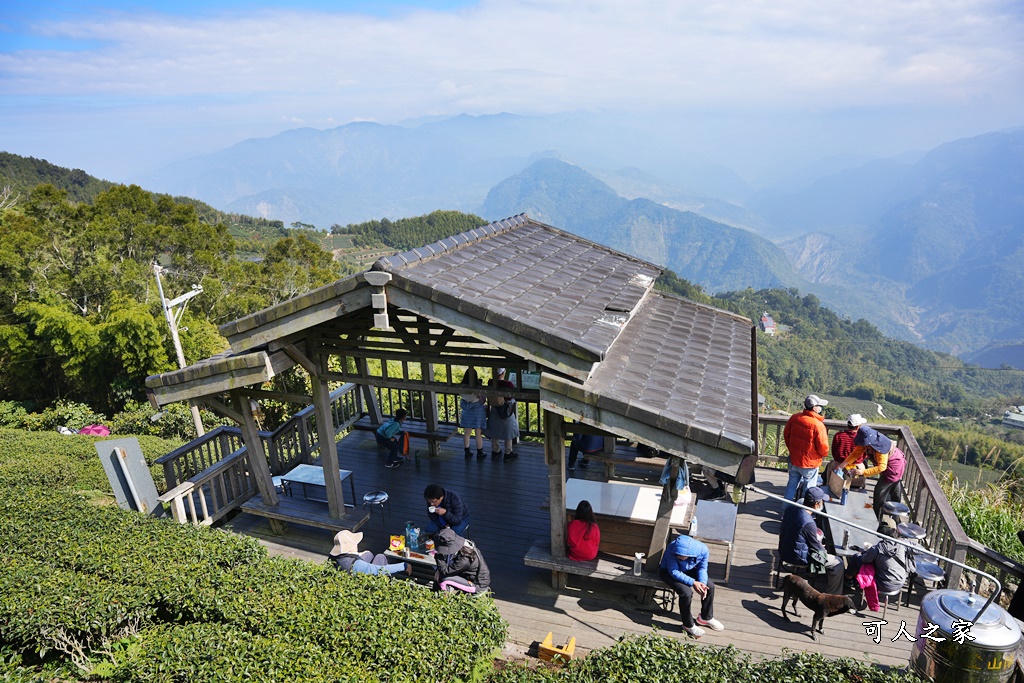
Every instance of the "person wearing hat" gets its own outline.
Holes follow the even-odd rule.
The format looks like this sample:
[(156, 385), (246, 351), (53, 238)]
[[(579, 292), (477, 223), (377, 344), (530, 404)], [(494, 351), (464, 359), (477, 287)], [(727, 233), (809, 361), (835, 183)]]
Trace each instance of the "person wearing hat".
[[(860, 426), (866, 424), (866, 420), (860, 414), (854, 413), (849, 416), (847, 422), (847, 428), (836, 432), (833, 436), (831, 444), (831, 452), (833, 460), (828, 465), (824, 476), (826, 482), (830, 481), (830, 475), (832, 471), (839, 468), (855, 447), (854, 440)], [(863, 488), (865, 484), (864, 477), (854, 477), (851, 488)]]
[[(683, 631), (694, 638), (700, 638), (704, 633), (703, 626), (715, 631), (724, 631), (724, 625), (714, 617), (714, 584), (708, 575), (709, 550), (705, 544), (689, 536), (680, 535), (665, 548), (659, 568), (659, 578), (671, 588), (679, 596), (679, 600)], [(700, 616), (695, 620), (691, 613), (692, 596), (696, 592), (701, 598), (701, 607)]]
[(434, 589), (441, 591), (458, 590), (469, 593), (479, 593), (489, 589), (490, 573), (482, 554), (473, 542), (458, 535), (450, 528), (444, 528), (435, 537), (435, 561), (437, 566), (434, 579)]
[(867, 422), (865, 418), (859, 414), (855, 413), (848, 416), (846, 429), (836, 432), (832, 439), (831, 446), (831, 453), (834, 461), (841, 464), (855, 448), (854, 440), (860, 427)]
[[(889, 437), (866, 425), (859, 428), (854, 441), (855, 447), (842, 464), (843, 469), (852, 469), (855, 475), (865, 477), (879, 475), (874, 491), (873, 508), (875, 516), (879, 517), (884, 503), (890, 500), (899, 502), (902, 496), (902, 486), (901, 482), (906, 463), (904, 454)], [(868, 457), (875, 463), (873, 467), (866, 469), (862, 461)]]
[(822, 409), (829, 402), (811, 393), (804, 400), (804, 410), (791, 416), (787, 422), (783, 432), (783, 437), (788, 450), (790, 463), (788, 480), (784, 496), (787, 500), (795, 501), (801, 489), (805, 490), (816, 485), (821, 464), (829, 452), (829, 442)]
[[(828, 554), (822, 542), (823, 532), (818, 526), (813, 516), (813, 512), (823, 510), (826, 493), (817, 486), (808, 488), (804, 496), (803, 505), (787, 504), (782, 519), (779, 538), (778, 552), (784, 563), (807, 566), (811, 576), (808, 580), (813, 584), (825, 584), (816, 588), (824, 592), (834, 594), (843, 594), (844, 568), (841, 558)], [(826, 576), (823, 582), (818, 579), (822, 575)]]
[(329, 559), (337, 569), (349, 572), (376, 575), (382, 573), (393, 575), (403, 571), (407, 574), (411, 574), (412, 568), (409, 563), (388, 563), (386, 557), (381, 554), (375, 555), (369, 551), (358, 552), (358, 545), (364, 536), (362, 532), (357, 533), (346, 530), (342, 530), (337, 533), (334, 540), (334, 546), (329, 555)]

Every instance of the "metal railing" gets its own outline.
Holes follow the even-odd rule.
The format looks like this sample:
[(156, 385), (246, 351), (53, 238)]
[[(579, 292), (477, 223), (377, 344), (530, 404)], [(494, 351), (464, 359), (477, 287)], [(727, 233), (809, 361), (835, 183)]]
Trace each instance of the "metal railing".
[[(1016, 586), (1024, 582), (1024, 566), (971, 539), (963, 529), (927, 459), (909, 427), (884, 424), (869, 425), (892, 438), (905, 455), (906, 465), (902, 480), (905, 501), (911, 509), (911, 519), (926, 530), (928, 549), (977, 569), (978, 574), (995, 574), (1003, 585)], [(788, 416), (761, 415), (758, 420), (762, 455), (759, 460), (778, 463), (789, 462), (782, 434)], [(962, 576), (967, 587), (977, 584), (980, 576), (964, 577), (964, 567), (952, 565), (948, 568), (948, 585), (955, 588), (961, 586)], [(846, 428), (845, 421), (825, 420), (830, 437), (835, 432)]]

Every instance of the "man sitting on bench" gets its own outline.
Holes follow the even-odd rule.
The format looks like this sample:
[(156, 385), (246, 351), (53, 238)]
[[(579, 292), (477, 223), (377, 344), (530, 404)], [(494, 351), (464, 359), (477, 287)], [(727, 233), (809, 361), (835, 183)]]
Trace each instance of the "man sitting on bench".
[(585, 468), (589, 466), (589, 462), (587, 455), (603, 451), (604, 443), (604, 438), (598, 435), (577, 433), (571, 438), (567, 467), (568, 471), (574, 471), (576, 466), (579, 453), (583, 452), (583, 457), (578, 463), (581, 468)]

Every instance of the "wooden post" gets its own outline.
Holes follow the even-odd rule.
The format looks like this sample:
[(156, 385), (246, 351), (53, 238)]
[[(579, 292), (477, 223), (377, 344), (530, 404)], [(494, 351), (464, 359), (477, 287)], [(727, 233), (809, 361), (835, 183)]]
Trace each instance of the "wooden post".
[(323, 470), (330, 517), (338, 519), (345, 517), (343, 493), (339, 470), (338, 454), (335, 442), (335, 427), (330, 402), (330, 391), (327, 381), (313, 377), (313, 398), (317, 423), (321, 461)]
[(549, 489), (549, 507), (551, 523), (551, 553), (554, 558), (566, 558), (566, 538), (565, 534), (566, 522), (565, 457), (563, 422), (562, 416), (544, 409), (545, 460), (548, 467)]
[[(431, 391), (425, 392), (424, 416), (428, 432), (437, 432), (439, 428), (439, 423), (437, 405), (437, 392)], [(421, 363), (424, 372), (425, 378), (432, 382), (434, 378), (434, 363)], [(428, 451), (430, 456), (437, 456), (439, 453), (439, 442), (434, 439), (428, 439)]]
[[(279, 501), (270, 470), (259, 433), (258, 427), (249, 405), (248, 399), (237, 390), (231, 392), (237, 411), (242, 418), (242, 436), (246, 446), (252, 474), (264, 504), (271, 505), (278, 505)], [(286, 528), (284, 523), (279, 520), (270, 519), (271, 530), (277, 534), (283, 534)]]
[(676, 478), (679, 472), (679, 457), (670, 455), (668, 460), (671, 464), (668, 480), (664, 486), (644, 568), (655, 572), (661, 561), (667, 542), (673, 509), (678, 493), (676, 486)]

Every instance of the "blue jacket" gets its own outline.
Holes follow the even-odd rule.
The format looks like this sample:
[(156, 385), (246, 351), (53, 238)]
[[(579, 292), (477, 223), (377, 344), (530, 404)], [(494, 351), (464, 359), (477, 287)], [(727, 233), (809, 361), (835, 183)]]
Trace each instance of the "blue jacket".
[[(688, 536), (681, 535), (668, 545), (663, 555), (660, 566), (669, 572), (672, 577), (685, 585), (692, 586), (695, 579), (687, 573), (696, 568), (697, 574), (696, 581), (706, 584), (708, 583), (708, 569), (709, 551), (706, 545)], [(678, 556), (684, 556), (681, 560)]]
[(376, 431), (380, 436), (387, 440), (389, 440), (399, 434), (402, 430), (402, 424), (393, 418), (391, 420), (381, 425)]
[(445, 526), (456, 527), (468, 516), (468, 509), (459, 496), (453, 491), (448, 489), (444, 489), (444, 494), (440, 506), (446, 510), (443, 520), (435, 513), (428, 512), (428, 517), (436, 524), (443, 529)]
[(808, 508), (801, 505), (787, 505), (782, 518), (779, 543), (778, 547), (782, 560), (788, 563), (803, 564), (809, 564), (810, 553), (814, 550), (824, 552), (824, 548), (817, 535), (818, 528)]

